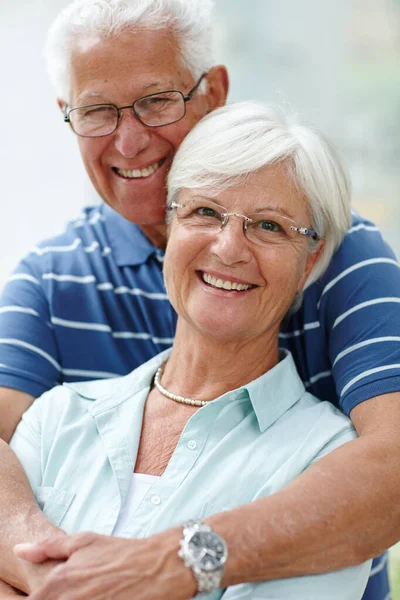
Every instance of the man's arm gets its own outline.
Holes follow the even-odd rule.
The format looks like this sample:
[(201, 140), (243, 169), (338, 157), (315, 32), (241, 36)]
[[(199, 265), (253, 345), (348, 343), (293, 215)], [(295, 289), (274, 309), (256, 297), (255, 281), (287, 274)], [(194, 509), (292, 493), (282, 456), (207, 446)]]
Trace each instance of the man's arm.
[(27, 565), (16, 558), (12, 547), (18, 542), (41, 539), (58, 531), (58, 529), (46, 519), (36, 503), (30, 484), (20, 463), (14, 453), (8, 445), (14, 431), (23, 414), (33, 402), (33, 397), (23, 392), (3, 387), (0, 391), (0, 452), (0, 494), (1, 504), (0, 519), (0, 577), (17, 587), (29, 591), (28, 580), (42, 575), (48, 568), (38, 570), (26, 569)]
[[(236, 509), (214, 515), (206, 520), (227, 540), (229, 551), (223, 582), (224, 587), (244, 582), (251, 582), (322, 573), (358, 564), (380, 553), (400, 538), (400, 471), (398, 466), (400, 454), (400, 392), (369, 400), (354, 408), (351, 415), (360, 437), (340, 447), (314, 464), (281, 491)], [(150, 597), (154, 600), (185, 600), (192, 597), (195, 591), (194, 579), (177, 554), (182, 533), (179, 527), (145, 540), (128, 540), (90, 534), (82, 534), (48, 541), (19, 549), (17, 554), (22, 558), (40, 561), (49, 557), (60, 559), (70, 558), (51, 573), (44, 587), (32, 596), (32, 600), (45, 600), (50, 596), (55, 600), (67, 597), (71, 599), (89, 597), (93, 600), (105, 600), (112, 592), (114, 600), (146, 600)]]

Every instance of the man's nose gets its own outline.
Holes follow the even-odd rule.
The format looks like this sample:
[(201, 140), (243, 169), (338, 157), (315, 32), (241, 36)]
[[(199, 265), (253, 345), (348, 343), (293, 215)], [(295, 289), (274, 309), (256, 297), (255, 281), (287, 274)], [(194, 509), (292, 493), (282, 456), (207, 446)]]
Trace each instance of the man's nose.
[(249, 262), (252, 257), (251, 245), (248, 240), (244, 232), (243, 219), (230, 216), (227, 223), (215, 237), (211, 245), (211, 252), (218, 257), (220, 261), (227, 265), (243, 262)]
[(131, 158), (137, 155), (149, 145), (151, 136), (151, 132), (149, 128), (138, 120), (136, 116), (134, 115), (133, 110), (128, 108), (121, 111), (121, 115), (115, 135), (115, 147), (124, 157)]

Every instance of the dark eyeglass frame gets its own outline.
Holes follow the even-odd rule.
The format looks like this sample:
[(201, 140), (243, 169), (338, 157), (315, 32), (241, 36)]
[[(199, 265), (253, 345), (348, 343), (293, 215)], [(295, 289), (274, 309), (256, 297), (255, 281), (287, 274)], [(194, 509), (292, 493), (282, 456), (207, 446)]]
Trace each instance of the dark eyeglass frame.
[[(116, 130), (120, 122), (122, 115), (121, 110), (131, 108), (135, 116), (143, 125), (150, 127), (162, 127), (179, 121), (185, 117), (186, 113), (186, 103), (190, 101), (195, 93), (198, 89), (201, 83), (208, 73), (204, 72), (200, 77), (194, 87), (190, 90), (186, 96), (179, 90), (164, 90), (154, 93), (142, 96), (134, 100), (132, 104), (119, 107), (111, 103), (102, 103), (85, 105), (69, 109), (69, 105), (67, 103), (64, 108), (64, 122), (67, 122), (76, 135), (80, 137), (90, 138), (103, 137), (113, 134)], [(154, 125), (146, 123), (137, 112), (135, 108), (135, 104), (150, 97), (169, 93), (178, 93), (182, 96), (184, 110), (182, 115), (177, 119), (162, 124)], [(109, 106), (115, 108), (117, 112), (117, 120), (115, 128), (108, 133), (99, 135), (83, 135), (76, 132), (70, 119), (70, 114), (77, 110), (101, 106)]]

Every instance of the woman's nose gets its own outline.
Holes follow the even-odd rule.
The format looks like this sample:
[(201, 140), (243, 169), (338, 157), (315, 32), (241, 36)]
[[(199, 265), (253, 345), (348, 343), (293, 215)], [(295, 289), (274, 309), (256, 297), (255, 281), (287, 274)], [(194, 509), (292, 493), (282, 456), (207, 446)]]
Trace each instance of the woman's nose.
[(249, 262), (252, 257), (251, 245), (246, 236), (244, 230), (244, 222), (242, 218), (237, 218), (230, 216), (226, 223), (216, 235), (211, 245), (211, 252), (215, 255), (219, 257), (220, 261), (227, 265), (242, 262)]
[(148, 147), (151, 137), (151, 133), (148, 127), (140, 122), (136, 117), (131, 109), (124, 109), (121, 115), (115, 135), (115, 147), (125, 158), (132, 158), (139, 154), (143, 150)]

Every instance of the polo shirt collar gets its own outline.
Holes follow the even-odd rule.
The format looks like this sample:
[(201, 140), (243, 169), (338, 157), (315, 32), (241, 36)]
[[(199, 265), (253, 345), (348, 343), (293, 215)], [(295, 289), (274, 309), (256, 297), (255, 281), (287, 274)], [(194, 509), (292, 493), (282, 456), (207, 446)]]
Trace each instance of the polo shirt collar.
[(298, 373), (291, 353), (285, 350), (280, 350), (280, 360), (278, 364), (262, 376), (243, 387), (247, 390), (260, 427), (260, 431), (264, 431), (269, 427), (297, 402), (305, 394), (305, 387)]
[(113, 256), (115, 261), (118, 266), (136, 266), (145, 263), (151, 255), (156, 255), (163, 256), (163, 251), (154, 246), (137, 225), (129, 221), (124, 218), (107, 204), (103, 203), (99, 209), (104, 218), (104, 224), (106, 231), (108, 242), (112, 250)]
[[(240, 389), (241, 397), (246, 394), (252, 405), (261, 432), (266, 430), (297, 402), (305, 394), (305, 387), (298, 373), (291, 353), (285, 350), (280, 350), (280, 362), (269, 371)], [(72, 389), (87, 400), (97, 401), (88, 409), (95, 416), (112, 409), (121, 404), (138, 392), (150, 387), (156, 370), (169, 358), (172, 349), (169, 348), (125, 376), (106, 381), (70, 383), (64, 385)], [(232, 391), (226, 393), (218, 399), (209, 404), (223, 400), (224, 404), (231, 400)]]

